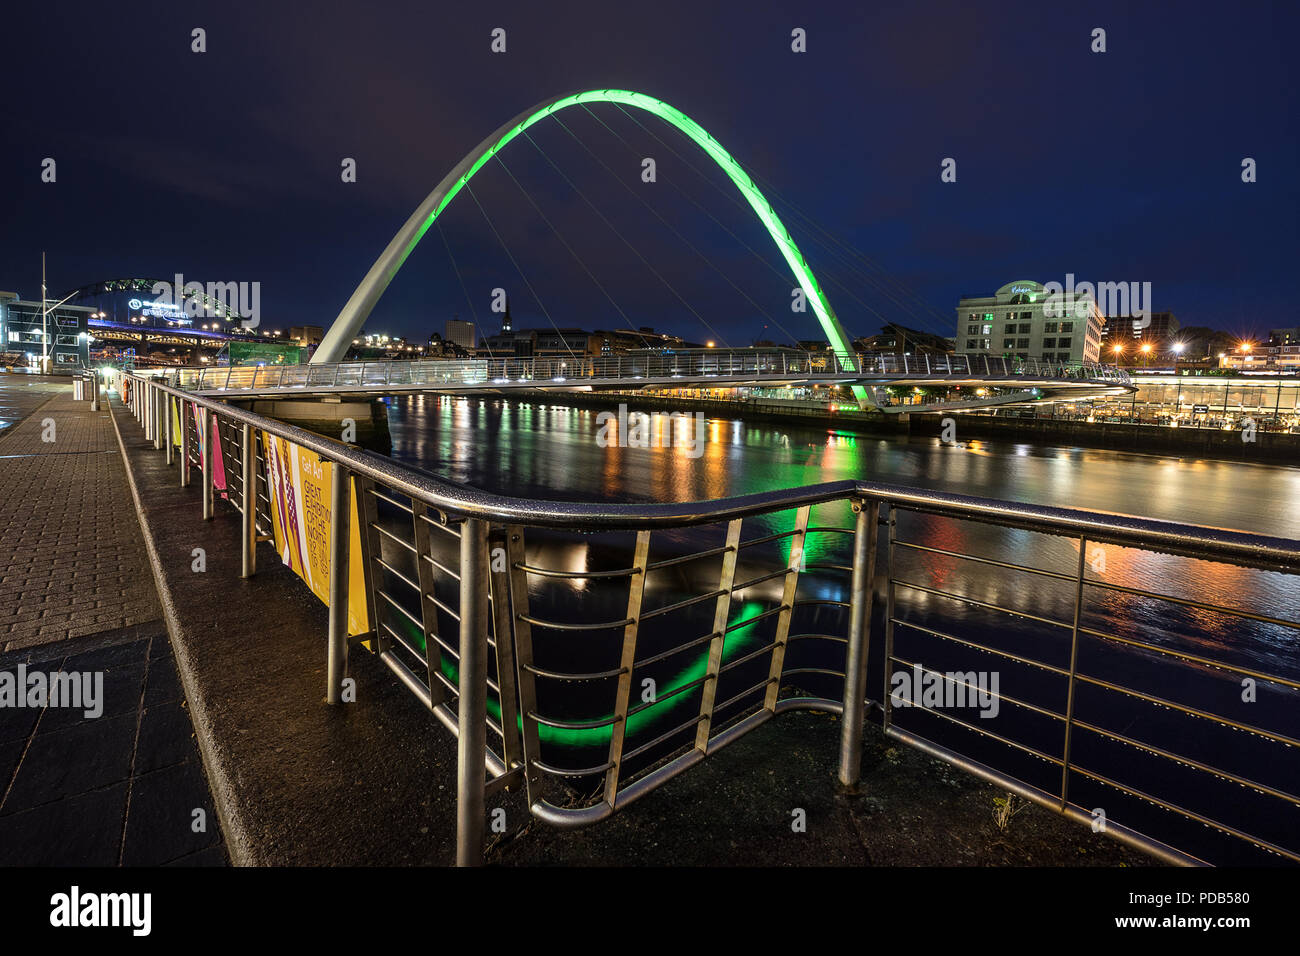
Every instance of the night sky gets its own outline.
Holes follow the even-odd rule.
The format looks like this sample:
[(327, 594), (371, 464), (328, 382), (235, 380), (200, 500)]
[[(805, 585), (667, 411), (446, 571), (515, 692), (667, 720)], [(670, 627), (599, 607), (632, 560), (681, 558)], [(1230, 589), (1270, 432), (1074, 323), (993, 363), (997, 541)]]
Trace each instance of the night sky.
[[(1151, 3), (782, 3), (262, 3), (126, 4), (57, 1), (11, 5), (5, 12), (0, 288), (38, 297), (41, 249), (48, 253), (51, 293), (110, 277), (184, 275), (191, 281), (260, 281), (263, 328), (329, 323), (406, 217), (452, 166), (505, 119), (556, 93), (605, 87), (641, 91), (678, 107), (715, 136), (768, 192), (851, 334), (873, 334), (887, 320), (951, 336), (959, 296), (990, 293), (1012, 279), (1152, 282), (1154, 309), (1243, 336), (1300, 323), (1292, 303), (1300, 244), (1295, 44), (1300, 19), (1295, 2)], [(699, 150), (660, 119), (607, 106), (567, 110), (512, 144), (472, 182), (476, 199), (462, 193), (395, 279), (366, 328), (424, 338), (456, 314), (494, 332), (491, 289), (508, 289), (516, 326), (655, 327), (722, 344), (821, 337), (812, 313), (791, 313), (789, 273), (760, 224)], [(341, 182), (342, 158), (357, 159), (357, 183)], [(957, 183), (939, 181), (943, 158), (957, 160)], [(191, 53), (192, 28), (206, 29), (207, 53)], [(641, 182), (642, 158), (656, 159), (657, 183)], [(1258, 182), (1242, 183), (1242, 158), (1256, 159)], [(57, 160), (57, 182), (40, 182), (43, 158)], [(494, 27), (506, 29), (507, 53), (490, 52)], [(807, 53), (791, 52), (793, 28), (807, 30)], [(1106, 29), (1106, 53), (1090, 52), (1094, 27)]]

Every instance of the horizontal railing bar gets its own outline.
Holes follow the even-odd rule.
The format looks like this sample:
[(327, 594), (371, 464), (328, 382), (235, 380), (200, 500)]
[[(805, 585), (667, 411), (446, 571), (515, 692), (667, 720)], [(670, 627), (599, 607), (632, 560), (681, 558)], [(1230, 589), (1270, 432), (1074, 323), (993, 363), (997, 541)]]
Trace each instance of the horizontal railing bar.
[(789, 606), (782, 604), (762, 612), (750, 618), (736, 621), (726, 627), (725, 633), (729, 633), (736, 630), (750, 626), (769, 617), (780, 614), (784, 611), (789, 610)]
[(1117, 635), (1106, 633), (1089, 628), (1080, 627), (1080, 633), (1108, 641), (1130, 646), (1236, 674), (1285, 686), (1295, 689), (1300, 689), (1300, 682), (1204, 657)]
[(520, 562), (513, 565), (516, 569), (524, 571), (529, 574), (543, 577), (565, 579), (610, 578), (628, 577), (640, 573), (640, 569), (634, 568), (583, 572), (563, 571), (532, 566)]
[(446, 574), (458, 582), (460, 579), (460, 574), (453, 569), (441, 563), (428, 554), (422, 554), (421, 558), (425, 561), (429, 562), (434, 568)]
[(377, 523), (373, 523), (369, 526), (374, 530), (390, 539), (413, 554), (418, 554), (416, 547)]
[[(724, 554), (731, 550), (726, 545), (715, 548), (648, 563), (646, 567), (647, 572), (666, 568)], [(739, 547), (744, 547), (744, 543), (740, 543)]]
[(769, 654), (774, 650), (779, 647), (785, 646), (785, 642), (772, 642), (739, 658), (724, 663), (719, 666), (719, 674), (725, 673), (765, 654)]
[(733, 594), (742, 590), (775, 578), (785, 576), (796, 572), (797, 569), (787, 568), (781, 568), (774, 571), (748, 580), (744, 582), (734, 583), (731, 590)]
[(971, 598), (893, 578), (891, 582), (896, 586), (900, 586), (963, 603), (969, 605), (1008, 614), (1030, 620), (1070, 630), (1073, 625), (1020, 610), (1016, 610)]
[[(1011, 696), (992, 691), (982, 691), (977, 685), (973, 685), (966, 681), (959, 680), (947, 673), (938, 671), (920, 664), (922, 672), (935, 675), (948, 682), (957, 684), (981, 693), (986, 693), (1000, 701), (1004, 701), (1017, 706), (1022, 707), (1058, 721), (1063, 721), (1067, 719), (1065, 715), (1027, 702)], [(906, 660), (900, 657), (891, 655), (890, 661), (898, 663), (910, 668), (917, 666), (918, 662)]]
[(575, 777), (590, 776), (604, 773), (613, 766), (613, 761), (607, 761), (605, 764), (593, 767), (572, 770), (555, 767), (545, 763), (539, 759), (535, 758), (531, 760), (531, 765), (552, 776)]
[(376, 588), (376, 593), (383, 597), (393, 608), (397, 610), (403, 615), (423, 633), (425, 630), (424, 622), (405, 609), (404, 607), (384, 590)]
[(671, 604), (658, 607), (647, 610), (643, 610), (639, 620), (644, 621), (688, 607), (711, 600), (715, 600), (725, 592), (720, 590), (715, 590)]
[(1148, 702), (1216, 723), (1228, 728), (1253, 734), (1292, 747), (1300, 747), (1300, 741), (1284, 735), (1271, 732), (1255, 726), (1238, 722), (1225, 717), (1180, 704), (1171, 700), (1155, 696), (1080, 673), (1076, 673), (1077, 680)]
[(426, 513), (419, 515), (419, 518), (427, 523), (433, 528), (444, 532), (453, 538), (460, 539), (460, 531), (456, 528), (435, 520)]
[(355, 474), (450, 514), (508, 523), (586, 531), (671, 528), (715, 522), (849, 498), (869, 499), (906, 510), (1072, 537), (1086, 536), (1090, 543), (1132, 546), (1146, 551), (1228, 561), (1245, 566), (1291, 573), (1300, 572), (1300, 541), (1236, 531), (1100, 512), (1091, 512), (892, 485), (868, 480), (845, 480), (801, 488), (751, 494), (728, 499), (686, 503), (600, 504), (511, 498), (453, 484), (424, 470), (201, 395), (155, 382), (155, 387), (217, 413), (225, 420), (253, 426), (348, 467)]
[(1049, 671), (1063, 677), (1069, 677), (1069, 671), (1065, 669), (1003, 650), (980, 644), (903, 619), (893, 618), (891, 622), (896, 625), (911, 628), (941, 639), (955, 643), (977, 651), (988, 653), (1029, 666)]
[(1166, 759), (1201, 771), (1224, 780), (1256, 791), (1262, 795), (1272, 796), (1300, 807), (1300, 796), (1283, 791), (1251, 779), (1238, 776), (1227, 771), (1215, 768), (1187, 756), (1173, 753), (1158, 747), (1080, 720), (1075, 718), (1073, 725), (1125, 745), (1131, 746)]
[(647, 710), (661, 703), (687, 691), (700, 686), (714, 679), (714, 675), (706, 675), (678, 686), (666, 692), (658, 694), (654, 700), (636, 704), (628, 709), (629, 718), (642, 711)]
[(371, 559), (377, 564), (389, 572), (412, 589), (418, 593), (420, 589), (418, 582), (413, 581), (402, 572), (393, 567), (387, 563), (379, 556), (375, 556)]
[(543, 716), (535, 712), (529, 712), (527, 716), (538, 723), (555, 729), (572, 730), (592, 730), (612, 726), (620, 722), (620, 718), (615, 716), (597, 721), (583, 722), (568, 722)]
[(803, 634), (789, 635), (787, 638), (787, 643), (804, 640), (824, 640), (847, 645), (848, 641), (846, 637), (819, 633), (801, 633)]
[(799, 532), (792, 530), (790, 531), (779, 532), (759, 537), (740, 541), (738, 545), (738, 550), (742, 550), (749, 547), (755, 546), (773, 541), (792, 537)]
[(622, 759), (624, 763), (634, 759), (638, 756), (666, 742), (674, 736), (682, 733), (690, 728), (697, 726), (701, 721), (705, 719), (705, 715), (696, 713), (687, 720), (655, 738), (624, 753)]
[(624, 627), (634, 622), (629, 618), (618, 621), (581, 624), (558, 622), (552, 622), (529, 615), (520, 613), (517, 618), (534, 626), (563, 631), (583, 631), (606, 630)]
[(780, 682), (781, 678), (769, 676), (769, 677), (758, 683), (734, 695), (720, 703), (715, 705), (715, 713), (735, 704), (747, 697), (760, 691), (764, 690), (772, 684)]
[(990, 566), (1019, 571), (1073, 582), (1077, 579), (1074, 575), (1037, 568), (1033, 568), (1009, 562), (973, 555), (897, 540), (894, 546), (902, 548), (947, 556), (963, 560), (967, 560)]
[(1300, 855), (1233, 827), (1128, 786), (1074, 764), (1071, 770), (1105, 785), (1147, 802), (1159, 808), (1179, 814), (1185, 818), (1279, 855), (1296, 862), (1300, 862)]
[(1263, 615), (1248, 611), (1159, 593), (1091, 579), (1085, 579), (1085, 584), (1092, 587), (1149, 598), (1204, 610), (1275, 625), (1295, 630), (1300, 630), (1300, 622)]
[(412, 508), (407, 504), (405, 504), (383, 494), (372, 487), (367, 487), (365, 491), (374, 497), (386, 502), (409, 514), (412, 514)]
[(620, 676), (627, 671), (624, 667), (603, 672), (585, 673), (573, 673), (555, 672), (544, 669), (532, 664), (526, 664), (523, 668), (538, 677), (556, 680), (578, 682), (606, 679)]
[[(940, 717), (961, 727), (1021, 751), (1059, 767), (1064, 767), (1064, 761), (1060, 758), (1049, 755), (1029, 746), (971, 724), (941, 710), (928, 707), (923, 704), (910, 704), (905, 707), (899, 707), (895, 704), (894, 715), (910, 711), (922, 711)], [(1073, 764), (1070, 769), (1076, 769)]]
[(634, 661), (634, 669), (642, 668), (659, 662), (708, 642), (719, 635), (715, 632), (696, 638), (650, 657)]

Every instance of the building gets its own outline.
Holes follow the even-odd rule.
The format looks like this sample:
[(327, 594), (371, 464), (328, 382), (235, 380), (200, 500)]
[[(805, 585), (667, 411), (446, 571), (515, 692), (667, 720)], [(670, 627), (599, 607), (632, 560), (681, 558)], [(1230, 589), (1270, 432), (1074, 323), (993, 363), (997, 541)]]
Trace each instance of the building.
[(474, 350), (477, 346), (477, 335), (475, 327), (472, 322), (454, 318), (446, 320), (443, 341), (455, 344), (468, 351)]
[(305, 347), (313, 347), (320, 344), (323, 338), (323, 328), (316, 326), (300, 326), (289, 328), (289, 338), (296, 340), (299, 345)]
[(1102, 354), (1110, 359), (1117, 345), (1121, 347), (1121, 354), (1131, 355), (1144, 345), (1150, 345), (1152, 354), (1168, 356), (1174, 354), (1173, 346), (1179, 339), (1179, 322), (1171, 312), (1153, 312), (1148, 314), (1145, 325), (1141, 324), (1144, 320), (1134, 316), (1112, 316), (1106, 318), (1102, 331)]
[(852, 343), (855, 351), (872, 353), (915, 354), (945, 354), (953, 351), (952, 340), (930, 333), (906, 327), (893, 323), (883, 325), (877, 334), (857, 339)]
[(1283, 328), (1270, 330), (1268, 341), (1268, 346), (1281, 346), (1300, 345), (1300, 327), (1294, 327), (1290, 328)]
[(1051, 361), (1098, 362), (1101, 355), (1101, 334), (1104, 318), (1093, 296), (1087, 293), (1067, 292), (1049, 292), (1042, 283), (1023, 280), (1005, 284), (992, 297), (962, 297), (957, 307), (956, 350), (957, 354), (979, 354), (998, 357), (1036, 358)]
[(80, 368), (88, 367), (90, 345), (89, 318), (97, 310), (82, 306), (61, 305), (49, 310), (48, 317), (44, 316), (42, 302), (20, 300), (16, 293), (0, 292), (0, 351), (6, 354), (5, 363), (39, 369), (43, 358), (49, 358), (49, 371), (58, 374), (69, 374)]

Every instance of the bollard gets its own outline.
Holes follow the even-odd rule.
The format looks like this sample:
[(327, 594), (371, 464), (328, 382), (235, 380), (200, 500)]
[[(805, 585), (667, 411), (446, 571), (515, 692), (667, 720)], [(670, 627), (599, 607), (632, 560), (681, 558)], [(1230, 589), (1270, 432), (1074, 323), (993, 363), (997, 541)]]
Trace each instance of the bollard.
[(879, 500), (867, 504), (855, 500), (854, 507), (857, 513), (854, 538), (850, 604), (850, 623), (845, 674), (840, 754), (839, 781), (846, 787), (855, 787), (860, 780), (862, 737), (865, 716), (866, 676), (880, 506)]
[(477, 866), (483, 864), (486, 760), (488, 584), (487, 524), (481, 519), (467, 519), (461, 526), (460, 549), (460, 597), (458, 737), (457, 866)]
[(333, 705), (340, 702), (341, 685), (346, 673), (348, 657), (348, 610), (350, 507), (350, 473), (342, 464), (334, 464), (330, 500), (329, 597), (329, 623), (326, 703)]

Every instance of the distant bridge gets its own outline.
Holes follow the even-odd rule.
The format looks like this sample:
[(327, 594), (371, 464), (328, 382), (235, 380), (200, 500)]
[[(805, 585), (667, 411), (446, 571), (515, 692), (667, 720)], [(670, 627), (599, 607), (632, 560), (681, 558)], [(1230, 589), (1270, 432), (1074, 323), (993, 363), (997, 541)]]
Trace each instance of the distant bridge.
[[(1046, 397), (1080, 399), (1131, 391), (1129, 375), (1118, 368), (1088, 363), (1063, 363), (963, 355), (907, 355), (889, 354), (704, 349), (648, 354), (455, 360), (374, 361), (327, 364), (183, 368), (168, 376), (177, 386), (211, 397), (235, 398), (302, 397), (333, 394), (470, 393), (504, 393), (525, 389), (589, 391), (636, 388), (725, 388), (746, 386), (791, 387), (806, 385), (858, 386), (868, 397), (857, 399), (863, 408), (878, 405), (874, 392), (878, 387), (937, 385), (1016, 390), (1024, 402), (1036, 389)], [(962, 400), (963, 408), (1007, 403), (1007, 395)], [(910, 405), (881, 410), (908, 411)]]

